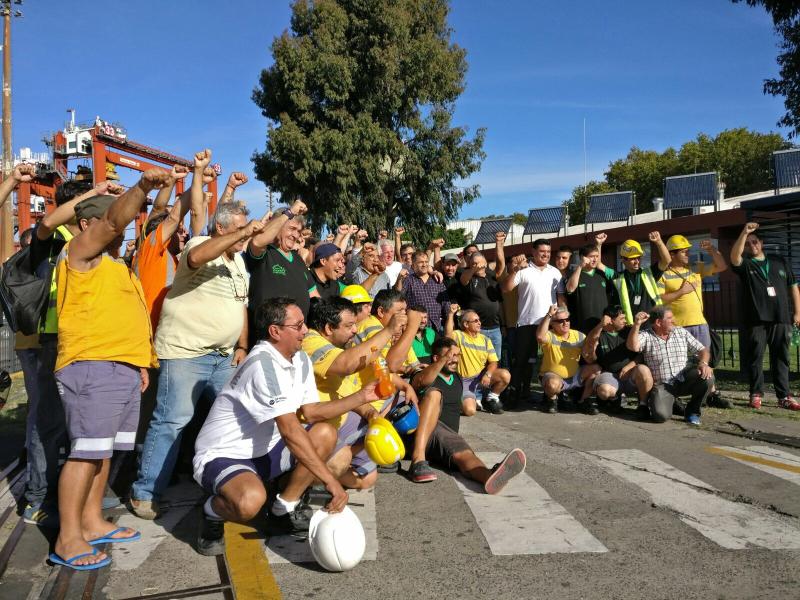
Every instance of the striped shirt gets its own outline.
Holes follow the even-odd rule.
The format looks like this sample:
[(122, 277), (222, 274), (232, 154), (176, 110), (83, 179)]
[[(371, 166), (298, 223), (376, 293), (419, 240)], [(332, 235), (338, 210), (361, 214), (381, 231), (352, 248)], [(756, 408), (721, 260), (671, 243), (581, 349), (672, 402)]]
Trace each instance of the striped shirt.
[(564, 338), (555, 335), (552, 331), (548, 331), (546, 341), (541, 344), (542, 352), (542, 360), (540, 370), (541, 375), (548, 372), (558, 375), (564, 379), (568, 379), (576, 374), (578, 370), (582, 347), (586, 336), (578, 330), (571, 329)]
[(474, 337), (461, 330), (457, 330), (453, 332), (453, 338), (461, 351), (458, 367), (458, 374), (463, 378), (471, 378), (480, 374), (490, 363), (499, 361), (494, 347), (490, 339), (483, 334), (479, 333)]
[(705, 347), (699, 342), (684, 328), (676, 326), (670, 333), (666, 340), (656, 335), (651, 331), (640, 331), (639, 336), (639, 344), (644, 362), (651, 371), (656, 385), (671, 383), (678, 374), (686, 367), (690, 357), (695, 355)]
[(205, 465), (216, 458), (251, 459), (266, 455), (282, 439), (275, 420), (279, 416), (296, 412), (302, 405), (319, 402), (311, 362), (308, 356), (302, 351), (295, 353), (290, 362), (278, 352), (270, 342), (263, 341), (256, 344), (217, 397), (197, 437), (193, 462), (194, 477), (200, 483)]

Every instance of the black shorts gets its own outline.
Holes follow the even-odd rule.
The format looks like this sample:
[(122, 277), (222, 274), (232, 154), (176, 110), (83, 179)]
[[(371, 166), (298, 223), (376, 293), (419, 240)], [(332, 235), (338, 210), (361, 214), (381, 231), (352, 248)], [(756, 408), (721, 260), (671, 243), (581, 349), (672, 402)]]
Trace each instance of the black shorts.
[(439, 420), (428, 442), (426, 449), (426, 456), (428, 460), (437, 464), (451, 471), (456, 471), (457, 467), (453, 464), (452, 459), (453, 455), (460, 452), (471, 449), (468, 443), (457, 433)]

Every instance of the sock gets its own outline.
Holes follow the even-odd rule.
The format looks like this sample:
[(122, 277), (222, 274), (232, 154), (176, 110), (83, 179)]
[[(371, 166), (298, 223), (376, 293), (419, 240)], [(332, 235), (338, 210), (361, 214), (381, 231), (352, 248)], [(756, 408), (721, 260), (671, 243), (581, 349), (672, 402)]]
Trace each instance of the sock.
[(489, 392), (487, 396), (488, 399), (492, 400), (499, 401), (499, 395), (493, 392)]
[(220, 521), (225, 520), (217, 514), (214, 510), (212, 506), (212, 502), (213, 496), (211, 496), (205, 501), (203, 508), (205, 516), (212, 520), (216, 520)]
[(291, 512), (293, 512), (296, 507), (299, 503), (299, 500), (293, 501), (287, 501), (282, 498), (280, 494), (277, 494), (271, 510), (272, 514), (276, 516), (282, 516)]

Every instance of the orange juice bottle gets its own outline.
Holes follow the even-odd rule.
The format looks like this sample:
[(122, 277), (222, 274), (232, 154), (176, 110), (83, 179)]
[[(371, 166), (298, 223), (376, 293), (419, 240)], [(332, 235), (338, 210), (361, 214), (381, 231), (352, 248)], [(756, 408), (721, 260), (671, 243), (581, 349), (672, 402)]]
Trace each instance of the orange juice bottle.
[(377, 395), (381, 398), (386, 398), (394, 395), (396, 391), (396, 387), (392, 379), (391, 374), (383, 357), (378, 357), (376, 361), (373, 364), (374, 373), (377, 381), (376, 390)]

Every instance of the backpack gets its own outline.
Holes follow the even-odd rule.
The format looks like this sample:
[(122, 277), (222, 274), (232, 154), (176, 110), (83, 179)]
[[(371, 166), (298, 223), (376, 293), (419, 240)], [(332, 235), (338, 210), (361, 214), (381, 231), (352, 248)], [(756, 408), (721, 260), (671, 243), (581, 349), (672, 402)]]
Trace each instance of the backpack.
[(47, 309), (52, 275), (52, 266), (48, 264), (46, 268), (37, 270), (37, 265), (33, 265), (29, 246), (11, 256), (2, 266), (0, 273), (0, 302), (7, 321), (12, 330), (27, 335), (31, 335), (39, 331), (39, 325)]

